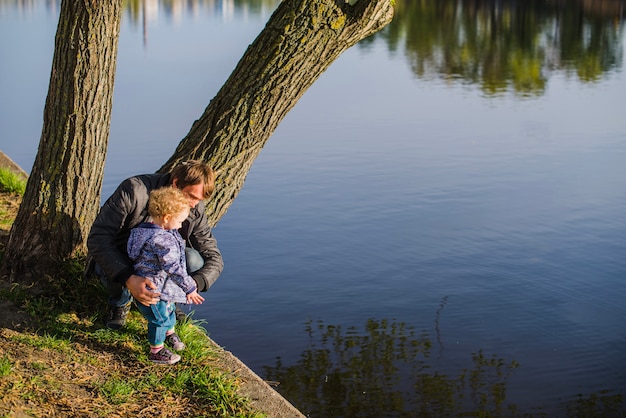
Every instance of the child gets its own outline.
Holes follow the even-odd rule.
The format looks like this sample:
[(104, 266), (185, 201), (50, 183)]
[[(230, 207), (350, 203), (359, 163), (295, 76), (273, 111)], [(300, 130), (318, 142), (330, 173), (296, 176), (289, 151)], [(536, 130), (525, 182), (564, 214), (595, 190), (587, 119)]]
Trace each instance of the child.
[(180, 355), (172, 352), (165, 347), (165, 341), (175, 351), (185, 350), (185, 345), (175, 332), (176, 317), (175, 312), (175, 303), (184, 303), (201, 304), (205, 299), (197, 293), (197, 284), (186, 271), (185, 244), (178, 230), (189, 214), (190, 206), (188, 197), (178, 188), (169, 186), (154, 190), (149, 195), (148, 211), (152, 222), (144, 222), (131, 230), (127, 246), (128, 254), (134, 264), (135, 274), (148, 278), (156, 285), (156, 292), (160, 294), (160, 302), (147, 306), (140, 303), (135, 304), (148, 322), (148, 338), (150, 345), (149, 361), (160, 364), (174, 364), (181, 359)]

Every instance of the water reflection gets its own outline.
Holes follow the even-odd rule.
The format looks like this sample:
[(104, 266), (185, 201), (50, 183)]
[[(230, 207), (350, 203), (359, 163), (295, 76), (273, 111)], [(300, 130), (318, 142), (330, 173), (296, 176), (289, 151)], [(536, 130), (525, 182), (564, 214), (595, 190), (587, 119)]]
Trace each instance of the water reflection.
[[(520, 96), (536, 96), (544, 93), (551, 73), (562, 72), (583, 82), (600, 81), (606, 74), (621, 68), (623, 60), (623, 40), (624, 0), (579, 1), (535, 0), (521, 2), (515, 1), (476, 0), (472, 1), (444, 0), (417, 1), (397, 0), (394, 20), (386, 29), (359, 44), (361, 48), (366, 48), (378, 39), (384, 39), (391, 52), (402, 48), (413, 73), (420, 78), (442, 78), (448, 81), (476, 84), (489, 96), (497, 95), (510, 91)], [(156, 15), (159, 10), (175, 19), (183, 13), (195, 14), (204, 9), (227, 18), (236, 11), (255, 14), (274, 9), (276, 0), (234, 1), (145, 1), (135, 0), (128, 2), (127, 8), (132, 21), (137, 23), (148, 14)]]
[(274, 9), (279, 2), (275, 0), (168, 0), (126, 0), (124, 9), (128, 16), (131, 23), (137, 25), (156, 20), (161, 14), (171, 21), (179, 24), (185, 15), (194, 17), (203, 13), (218, 16), (225, 20), (230, 20), (237, 13), (256, 15), (265, 13)]
[(374, 36), (385, 38), (391, 51), (402, 49), (416, 77), (436, 77), (466, 83), (478, 84), (488, 96), (510, 91), (522, 96), (543, 94), (551, 72), (562, 71), (584, 82), (597, 81), (607, 73), (622, 67), (622, 54), (624, 7), (623, 1), (514, 1), (467, 1), (447, 0), (419, 1), (399, 0), (393, 23), (382, 33)]
[(612, 390), (586, 395), (576, 394), (561, 407), (536, 405), (531, 412), (523, 411), (507, 399), (507, 383), (521, 364), (480, 350), (466, 355), (471, 358), (471, 366), (453, 373), (440, 373), (432, 354), (435, 345), (427, 331), (419, 333), (405, 323), (386, 319), (369, 319), (362, 331), (353, 326), (344, 329), (340, 326), (324, 324), (322, 320), (306, 322), (305, 331), (309, 338), (309, 345), (295, 364), (285, 365), (280, 357), (276, 359), (275, 366), (264, 366), (264, 376), (275, 383), (279, 392), (309, 417), (377, 417), (388, 416), (403, 417), (426, 416), (531, 416), (548, 416), (555, 411), (567, 411), (568, 416), (602, 417), (619, 416), (626, 406), (622, 395)]
[[(585, 83), (599, 81), (609, 73), (621, 69), (623, 60), (623, 25), (626, 9), (624, 0), (529, 0), (525, 1), (505, 0), (431, 0), (422, 1), (396, 0), (394, 21), (385, 29), (359, 44), (360, 48), (366, 48), (378, 39), (383, 39), (391, 52), (402, 50), (414, 74), (420, 78), (441, 78), (448, 81), (478, 85), (487, 96), (498, 95), (510, 91), (521, 97), (542, 95), (552, 72), (563, 72)], [(192, 17), (204, 12), (228, 20), (236, 13), (256, 15), (270, 12), (279, 4), (277, 0), (127, 0), (123, 9), (131, 25), (142, 26), (147, 44), (149, 23), (162, 15), (169, 21), (178, 23), (184, 15)], [(10, 7), (27, 11), (42, 3), (52, 12), (57, 13), (59, 0), (0, 0), (0, 10)]]
[(280, 382), (279, 391), (300, 409), (312, 417), (399, 416), (413, 416), (417, 413), (430, 416), (447, 416), (471, 412), (501, 415), (503, 408), (511, 409), (515, 406), (506, 403), (507, 380), (518, 366), (514, 360), (510, 361), (480, 352), (471, 354), (473, 367), (450, 376), (430, 370), (433, 346), (430, 336), (425, 331), (418, 335), (414, 329), (401, 321), (382, 319), (368, 319), (363, 332), (352, 326), (344, 330), (341, 326), (327, 325), (320, 321), (307, 323), (305, 329), (309, 337), (309, 346), (301, 355), (297, 364), (287, 366), (278, 358), (275, 367), (265, 367), (265, 374), (268, 379)]

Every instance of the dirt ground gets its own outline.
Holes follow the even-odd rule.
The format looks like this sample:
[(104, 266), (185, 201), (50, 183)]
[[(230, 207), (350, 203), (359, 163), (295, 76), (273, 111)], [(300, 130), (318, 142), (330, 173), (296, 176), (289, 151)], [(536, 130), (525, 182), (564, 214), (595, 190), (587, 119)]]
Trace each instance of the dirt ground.
[[(63, 373), (67, 376), (63, 393), (73, 394), (67, 399), (55, 399), (56, 408), (61, 408), (66, 416), (90, 416), (80, 412), (81, 405), (92, 405), (98, 401), (93, 393), (85, 390), (80, 378), (72, 379), (71, 376), (91, 376), (98, 373), (97, 369), (77, 362), (70, 364), (60, 354), (50, 350), (36, 350), (19, 343), (19, 339), (9, 337), (28, 330), (30, 317), (11, 302), (0, 299), (0, 356), (9, 355), (13, 358), (23, 358), (22, 364), (51, 364), (50, 373)], [(239, 392), (249, 400), (253, 408), (269, 417), (305, 417), (274, 389), (231, 353), (222, 349), (216, 342), (209, 340), (218, 350), (218, 358), (214, 361), (217, 368), (235, 377), (239, 384)], [(60, 409), (50, 409), (53, 405), (35, 404), (30, 400), (22, 398), (4, 399), (0, 400), (0, 415), (15, 417), (33, 416), (33, 412), (38, 416), (55, 416)], [(0, 192), (0, 211), (4, 212), (4, 216), (14, 216), (19, 206), (20, 197)], [(0, 251), (3, 251), (8, 238), (9, 226), (0, 224)], [(142, 410), (133, 412), (133, 416), (144, 416)], [(110, 365), (114, 359), (103, 359), (103, 364)], [(178, 400), (176, 404), (184, 404), (186, 400)], [(113, 365), (117, 367), (130, 367), (127, 365)], [(91, 370), (75, 370), (82, 367)], [(166, 407), (172, 408), (171, 401)], [(0, 284), (6, 285), (1, 278)], [(155, 416), (153, 410), (150, 416)]]

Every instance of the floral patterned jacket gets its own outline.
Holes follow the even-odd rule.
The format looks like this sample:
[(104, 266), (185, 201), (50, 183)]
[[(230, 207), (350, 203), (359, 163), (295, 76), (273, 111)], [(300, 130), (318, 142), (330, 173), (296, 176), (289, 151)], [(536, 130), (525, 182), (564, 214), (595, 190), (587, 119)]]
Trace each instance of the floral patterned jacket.
[(161, 300), (182, 303), (187, 303), (187, 294), (197, 290), (196, 281), (186, 272), (185, 243), (178, 230), (166, 230), (157, 225), (150, 223), (143, 223), (131, 230), (127, 246), (128, 254), (134, 264), (136, 274), (150, 279), (156, 286), (156, 292), (161, 293)]

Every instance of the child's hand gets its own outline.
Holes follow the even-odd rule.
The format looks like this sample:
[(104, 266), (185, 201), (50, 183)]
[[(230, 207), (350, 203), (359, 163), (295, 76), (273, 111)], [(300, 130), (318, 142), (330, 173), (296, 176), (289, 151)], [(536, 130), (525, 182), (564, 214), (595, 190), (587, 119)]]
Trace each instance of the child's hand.
[(187, 302), (190, 304), (199, 304), (203, 303), (205, 299), (201, 296), (199, 295), (197, 291), (195, 291), (187, 295)]

